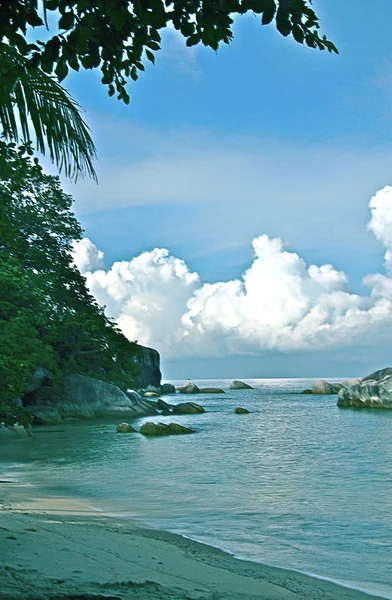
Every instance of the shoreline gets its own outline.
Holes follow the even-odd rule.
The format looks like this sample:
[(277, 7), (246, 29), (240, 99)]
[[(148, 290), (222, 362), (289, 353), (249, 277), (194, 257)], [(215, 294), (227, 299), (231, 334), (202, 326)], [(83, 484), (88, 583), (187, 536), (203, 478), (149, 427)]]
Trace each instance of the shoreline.
[(140, 526), (128, 518), (109, 516), (79, 500), (50, 495), (36, 497), (37, 485), (9, 482), (0, 484), (0, 532), (2, 552), (0, 559), (0, 600), (36, 598), (43, 600), (84, 594), (86, 598), (105, 597), (113, 599), (160, 600), (299, 600), (374, 600), (384, 598), (315, 576), (239, 558), (223, 550), (178, 534)]

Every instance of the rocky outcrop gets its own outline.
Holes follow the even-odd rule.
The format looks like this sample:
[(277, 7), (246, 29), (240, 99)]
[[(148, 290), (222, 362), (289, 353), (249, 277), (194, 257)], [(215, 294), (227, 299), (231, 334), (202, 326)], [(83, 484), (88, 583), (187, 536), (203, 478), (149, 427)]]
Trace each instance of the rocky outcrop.
[(61, 397), (54, 397), (39, 406), (28, 406), (35, 417), (36, 422), (46, 424), (56, 424), (63, 420), (113, 417), (121, 415), (133, 417), (152, 414), (156, 414), (156, 410), (136, 392), (130, 391), (126, 394), (115, 385), (96, 379), (82, 375), (72, 375), (64, 378), (64, 389)]
[(190, 382), (186, 384), (177, 388), (177, 391), (182, 394), (198, 394), (200, 391), (198, 387), (193, 383), (189, 381)]
[(379, 408), (392, 409), (392, 368), (387, 368), (375, 372), (362, 379), (359, 383), (344, 387), (339, 391), (337, 405), (341, 407), (366, 408)]
[(181, 403), (177, 405), (173, 406), (172, 412), (179, 415), (182, 414), (198, 414), (205, 413), (205, 409), (201, 406), (193, 402), (189, 402), (185, 403)]
[(118, 433), (133, 433), (137, 431), (132, 427), (132, 426), (125, 422), (124, 422), (117, 425), (116, 429)]
[(140, 433), (147, 436), (156, 436), (189, 434), (194, 432), (194, 430), (183, 426), (176, 423), (172, 423), (168, 424), (161, 423), (145, 422), (140, 429)]
[(330, 395), (337, 394), (342, 387), (340, 383), (335, 384), (329, 383), (323, 380), (314, 381), (311, 389), (311, 393), (317, 395)]
[(225, 392), (223, 389), (219, 388), (200, 388), (199, 391), (199, 393), (204, 394), (224, 394)]
[(235, 410), (235, 414), (250, 414), (250, 411), (246, 409), (241, 407), (237, 407)]
[(229, 390), (240, 389), (253, 389), (252, 386), (249, 385), (243, 382), (238, 380), (234, 380), (230, 386)]
[(313, 383), (311, 391), (306, 390), (302, 393), (311, 393), (317, 395), (335, 395), (339, 393), (342, 388), (347, 388), (353, 385), (359, 384), (361, 380), (357, 378), (342, 380), (344, 381), (337, 383), (330, 383), (326, 381), (322, 380), (317, 380)]
[(160, 356), (157, 350), (147, 347), (141, 346), (139, 347), (140, 355), (138, 361), (140, 368), (140, 373), (135, 379), (135, 387), (138, 389), (144, 389), (149, 386), (153, 386), (160, 389), (161, 380), (160, 361)]
[(176, 389), (174, 385), (169, 383), (165, 383), (161, 385), (161, 394), (164, 395), (174, 394), (176, 393)]

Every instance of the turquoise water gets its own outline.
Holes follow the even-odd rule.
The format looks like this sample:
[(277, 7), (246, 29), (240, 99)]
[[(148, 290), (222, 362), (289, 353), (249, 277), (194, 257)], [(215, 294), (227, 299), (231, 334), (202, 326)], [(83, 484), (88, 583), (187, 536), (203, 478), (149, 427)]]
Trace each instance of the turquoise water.
[[(201, 403), (207, 410), (206, 414), (138, 419), (137, 427), (145, 420), (174, 421), (197, 429), (196, 435), (158, 438), (116, 434), (113, 422), (85, 422), (58, 428), (58, 433), (38, 432), (32, 440), (5, 444), (1, 449), (1, 470), (19, 479), (27, 478), (57, 492), (87, 498), (91, 504), (107, 512), (128, 516), (154, 527), (171, 531), (226, 549), (237, 556), (325, 577), (392, 598), (392, 411), (364, 411), (336, 408), (336, 396), (310, 396), (297, 393), (312, 384), (309, 380), (248, 380), (256, 389), (228, 391), (229, 381), (204, 381), (200, 385), (219, 385), (227, 390), (226, 395), (206, 395), (188, 398)], [(251, 415), (234, 415), (235, 406), (243, 406), (251, 410)]]

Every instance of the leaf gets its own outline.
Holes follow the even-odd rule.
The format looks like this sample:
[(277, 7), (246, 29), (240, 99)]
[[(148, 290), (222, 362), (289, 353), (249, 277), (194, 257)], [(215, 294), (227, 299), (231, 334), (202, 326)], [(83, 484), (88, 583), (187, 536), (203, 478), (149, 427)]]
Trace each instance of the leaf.
[(191, 47), (198, 44), (201, 40), (201, 38), (199, 34), (193, 34), (187, 39), (186, 44), (189, 47)]
[(271, 23), (275, 15), (276, 11), (276, 5), (274, 0), (268, 0), (268, 2), (263, 12), (262, 21), (262, 25), (266, 25)]
[(154, 64), (155, 64), (155, 57), (154, 55), (150, 50), (146, 49), (146, 54), (148, 59)]
[(138, 77), (137, 69), (134, 65), (131, 70), (131, 77), (133, 81), (137, 81)]
[(59, 28), (64, 30), (68, 30), (73, 28), (75, 20), (75, 15), (71, 12), (67, 12), (62, 15), (59, 21)]
[(305, 38), (303, 31), (299, 25), (295, 24), (293, 27), (292, 34), (296, 42), (301, 43), (301, 45), (304, 41), (304, 36)]
[(27, 15), (26, 19), (30, 26), (35, 27), (43, 25), (43, 22), (36, 11), (32, 11)]
[(289, 36), (292, 31), (292, 25), (289, 17), (287, 13), (283, 11), (278, 10), (278, 12), (276, 18), (276, 25), (279, 32), (285, 37)]
[(65, 58), (62, 56), (59, 61), (56, 68), (55, 72), (60, 82), (64, 80), (68, 74), (69, 70)]

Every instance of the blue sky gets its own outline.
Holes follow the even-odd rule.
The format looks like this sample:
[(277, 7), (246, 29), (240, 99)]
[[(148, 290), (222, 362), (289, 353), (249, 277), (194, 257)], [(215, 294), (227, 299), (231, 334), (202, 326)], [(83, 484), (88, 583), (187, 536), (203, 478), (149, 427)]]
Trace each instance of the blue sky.
[[(166, 32), (155, 66), (149, 65), (137, 83), (130, 85), (131, 102), (130, 107), (108, 98), (97, 73), (78, 74), (66, 80), (68, 88), (85, 110), (98, 150), (99, 160), (96, 166), (101, 185), (82, 180), (77, 186), (64, 182), (76, 200), (75, 209), (88, 237), (103, 253), (106, 270), (116, 261), (129, 261), (143, 252), (162, 247), (185, 262), (190, 272), (196, 272), (202, 284), (240, 279), (253, 260), (252, 240), (259, 236), (280, 237), (289, 251), (296, 253), (308, 264), (329, 264), (348, 275), (347, 292), (368, 293), (360, 281), (369, 273), (384, 272), (383, 259), (385, 248), (366, 227), (370, 217), (369, 200), (378, 190), (391, 183), (392, 147), (392, 5), (384, 1), (331, 0), (327, 3), (315, 2), (315, 8), (320, 17), (322, 29), (339, 48), (340, 56), (308, 49), (278, 35), (272, 27), (261, 27), (259, 18), (250, 14), (235, 21), (235, 41), (216, 52), (202, 48), (188, 49), (174, 31)], [(184, 354), (181, 349), (168, 351), (156, 326), (147, 341), (161, 350), (166, 378), (348, 375), (361, 375), (387, 362), (387, 343), (359, 343), (354, 338), (343, 347), (319, 346), (296, 349), (237, 347), (234, 342), (210, 353), (207, 346)]]

